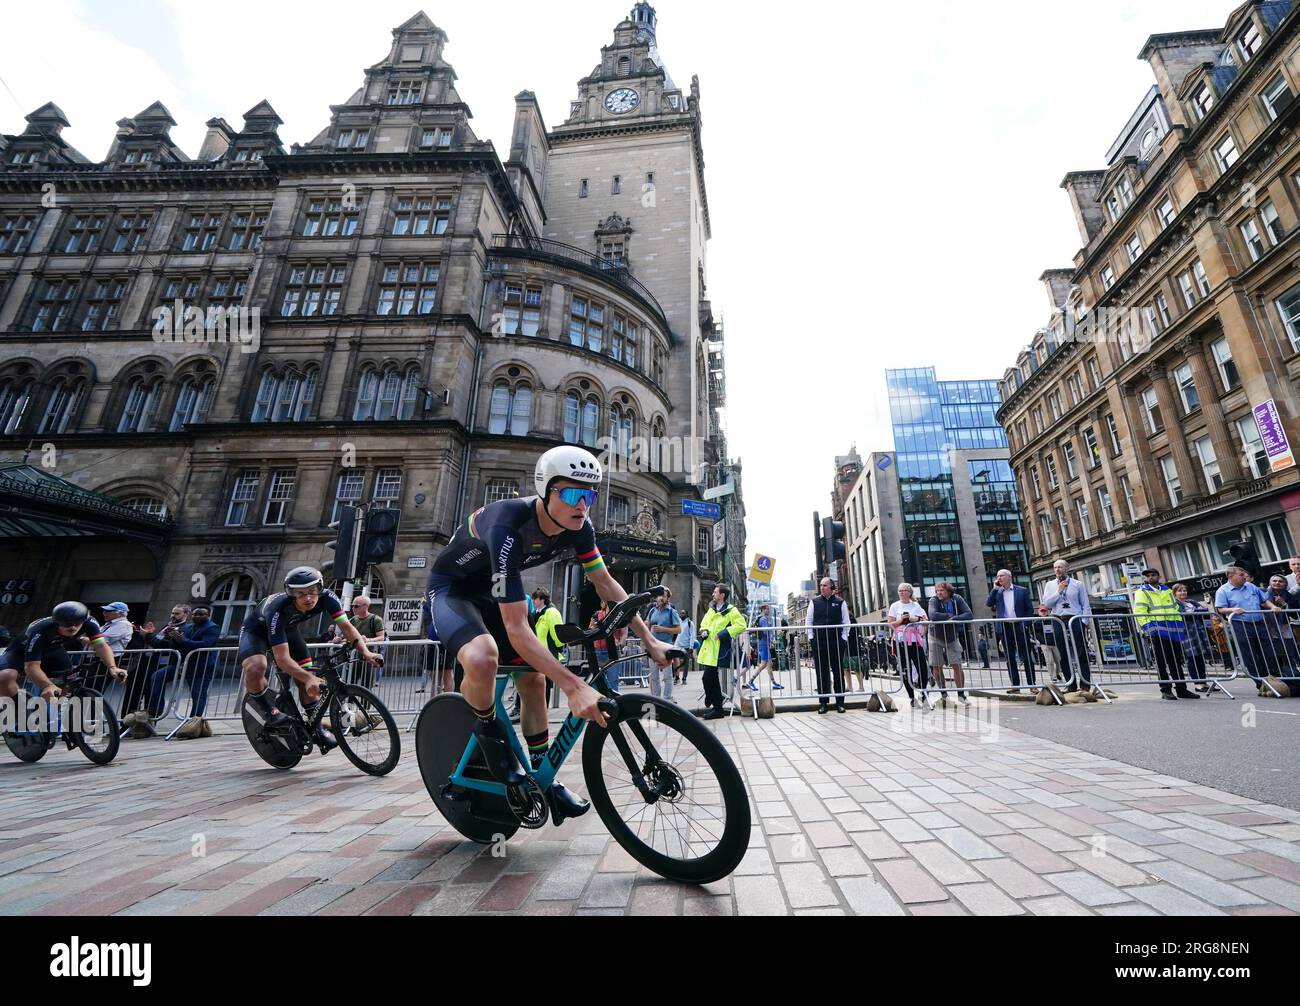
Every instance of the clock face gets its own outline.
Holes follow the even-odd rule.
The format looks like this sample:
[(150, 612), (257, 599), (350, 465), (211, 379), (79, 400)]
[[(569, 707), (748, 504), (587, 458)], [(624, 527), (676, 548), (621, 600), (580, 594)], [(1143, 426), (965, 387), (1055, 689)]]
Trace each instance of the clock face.
[(637, 91), (624, 87), (616, 90), (607, 95), (604, 104), (609, 111), (615, 114), (624, 114), (637, 108), (640, 103), (640, 97)]

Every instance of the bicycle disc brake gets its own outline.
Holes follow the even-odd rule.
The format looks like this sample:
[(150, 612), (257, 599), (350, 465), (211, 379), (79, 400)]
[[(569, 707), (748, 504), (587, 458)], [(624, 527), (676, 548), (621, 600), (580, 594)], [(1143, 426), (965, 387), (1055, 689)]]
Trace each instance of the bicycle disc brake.
[(684, 781), (679, 772), (667, 762), (660, 760), (648, 768), (645, 774), (646, 781), (651, 789), (657, 794), (659, 799), (670, 804), (678, 803), (685, 795), (686, 789)]
[(521, 827), (532, 830), (541, 829), (549, 819), (549, 810), (544, 792), (533, 776), (527, 776), (523, 782), (515, 786), (506, 786), (506, 802)]

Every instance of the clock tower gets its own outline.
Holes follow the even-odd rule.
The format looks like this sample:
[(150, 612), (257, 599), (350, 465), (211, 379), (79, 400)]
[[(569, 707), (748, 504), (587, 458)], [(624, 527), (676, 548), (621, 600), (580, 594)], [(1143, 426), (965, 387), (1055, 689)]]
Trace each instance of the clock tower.
[[(659, 52), (657, 13), (649, 3), (641, 2), (614, 29), (613, 42), (602, 48), (598, 65), (578, 82), (578, 96), (570, 104), (568, 119), (549, 133), (543, 236), (590, 252), (596, 257), (625, 266), (633, 278), (652, 292), (669, 324), (671, 349), (662, 380), (668, 437), (698, 446), (682, 453), (697, 462), (705, 460), (702, 445), (709, 436), (708, 355), (706, 341), (715, 334), (706, 291), (706, 248), (710, 233), (701, 136), (702, 124), (698, 78), (685, 93), (675, 84)], [(693, 472), (664, 472), (678, 493), (694, 496)], [(670, 532), (681, 541), (694, 542), (690, 521), (674, 515)]]

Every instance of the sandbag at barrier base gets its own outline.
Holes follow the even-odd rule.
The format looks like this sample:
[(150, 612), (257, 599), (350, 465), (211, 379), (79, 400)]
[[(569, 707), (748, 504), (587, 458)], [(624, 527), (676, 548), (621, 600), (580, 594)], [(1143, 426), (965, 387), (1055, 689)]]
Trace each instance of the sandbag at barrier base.
[(1070, 699), (1068, 695), (1055, 685), (1049, 683), (1043, 685), (1034, 701), (1039, 706), (1051, 706), (1063, 704)]
[[(775, 716), (775, 705), (771, 697), (762, 696), (757, 699), (758, 708), (757, 719), (769, 719)], [(740, 710), (742, 716), (753, 718), (755, 716), (754, 699), (742, 695), (740, 702)]]
[[(1270, 675), (1264, 679), (1269, 687), (1260, 686), (1259, 691), (1259, 696), (1265, 698), (1272, 698), (1276, 697), (1287, 698), (1292, 695), (1292, 690), (1286, 681), (1275, 676)], [(1273, 691), (1270, 691), (1270, 686)], [(1277, 693), (1275, 697), (1274, 692)]]
[(876, 691), (872, 695), (867, 704), (867, 710), (870, 712), (897, 712), (897, 706), (892, 696), (881, 691)]

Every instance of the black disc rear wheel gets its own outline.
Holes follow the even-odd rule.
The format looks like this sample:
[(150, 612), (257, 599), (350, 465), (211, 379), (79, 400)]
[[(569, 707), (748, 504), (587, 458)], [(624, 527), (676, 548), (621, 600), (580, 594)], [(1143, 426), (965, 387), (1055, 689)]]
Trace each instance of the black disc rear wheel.
[(90, 689), (81, 689), (75, 697), (80, 723), (76, 724), (81, 729), (67, 733), (69, 738), (93, 764), (103, 766), (113, 761), (120, 747), (120, 729), (116, 714), (100, 693)]
[[(416, 747), (417, 759), (425, 786), (438, 809), (451, 826), (468, 839), (483, 844), (509, 839), (519, 829), (519, 823), (510, 809), (506, 797), (470, 789), (451, 791), (448, 781), (461, 760), (474, 728), (474, 713), (460, 694), (445, 693), (435, 697), (424, 706), (416, 727)], [(490, 781), (491, 777), (481, 754), (477, 749), (464, 774), (469, 778)]]
[(28, 763), (34, 763), (44, 757), (50, 746), (48, 735), (42, 734), (30, 734), (4, 733), (4, 740), (11, 753), (21, 761)]
[[(301, 747), (296, 744), (293, 731), (288, 726), (271, 731), (264, 731), (261, 713), (250, 707), (251, 696), (245, 695), (242, 711), (242, 719), (246, 735), (255, 752), (268, 764), (278, 769), (287, 770), (296, 766), (303, 757)], [(273, 707), (283, 709), (287, 696), (269, 689), (264, 695)]]
[[(721, 742), (704, 723), (672, 703), (640, 694), (619, 697), (620, 719), (607, 730), (588, 725), (583, 747), (583, 769), (591, 800), (612, 836), (632, 857), (666, 879), (703, 885), (728, 876), (742, 860), (749, 844), (751, 821), (748, 798), (740, 773)], [(627, 745), (637, 776), (643, 778), (652, 795), (650, 801), (639, 791), (615, 736), (615, 731)]]
[(330, 714), (332, 729), (345, 756), (361, 771), (376, 776), (387, 775), (397, 765), (401, 754), (400, 733), (392, 715), (372, 692), (362, 686), (346, 685), (341, 692), (331, 697)]

